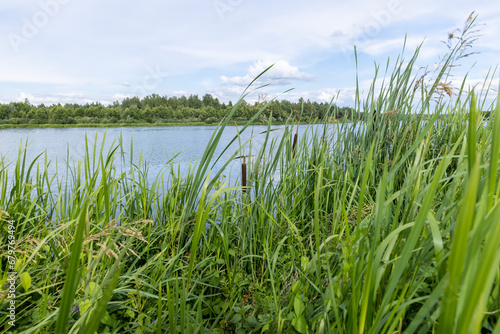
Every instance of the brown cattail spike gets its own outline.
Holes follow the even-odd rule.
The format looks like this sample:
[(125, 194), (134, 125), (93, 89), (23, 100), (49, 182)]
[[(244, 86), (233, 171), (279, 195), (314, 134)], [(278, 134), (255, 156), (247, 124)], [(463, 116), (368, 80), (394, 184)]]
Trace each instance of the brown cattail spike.
[(297, 125), (297, 129), (295, 134), (294, 137), (292, 148), (292, 155), (294, 158), (295, 154), (295, 150), (298, 138), (298, 127)]
[(246, 170), (245, 155), (243, 156), (242, 171), (242, 189), (243, 193), (246, 193)]

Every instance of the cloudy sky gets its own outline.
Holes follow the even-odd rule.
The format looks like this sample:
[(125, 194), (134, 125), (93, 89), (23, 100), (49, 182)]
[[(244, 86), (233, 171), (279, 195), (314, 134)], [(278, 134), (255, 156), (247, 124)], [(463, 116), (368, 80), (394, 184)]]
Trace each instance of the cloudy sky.
[[(102, 102), (108, 104), (128, 96), (156, 94), (168, 96), (211, 93), (222, 101), (236, 101), (248, 83), (271, 64), (275, 64), (260, 83), (270, 83), (250, 96), (254, 100), (258, 94), (292, 100), (302, 97), (317, 101), (329, 101), (333, 96), (340, 105), (352, 105), (357, 74), (353, 50), (355, 44), (358, 51), (358, 73), (361, 87), (366, 90), (373, 76), (375, 62), (385, 66), (387, 59), (395, 59), (401, 52), (406, 34), (408, 48), (404, 56), (409, 58), (416, 47), (424, 42), (417, 65), (432, 68), (447, 51), (443, 41), (475, 11), (482, 36), (474, 44), (475, 55), (465, 58), (454, 79), (458, 81), (469, 71), (470, 84), (479, 82), (500, 63), (500, 2), (493, 0), (485, 1), (387, 0), (377, 1), (273, 0), (145, 0), (18, 0), (0, 2), (0, 103), (29, 100), (35, 104)], [(289, 93), (278, 95), (292, 88)]]

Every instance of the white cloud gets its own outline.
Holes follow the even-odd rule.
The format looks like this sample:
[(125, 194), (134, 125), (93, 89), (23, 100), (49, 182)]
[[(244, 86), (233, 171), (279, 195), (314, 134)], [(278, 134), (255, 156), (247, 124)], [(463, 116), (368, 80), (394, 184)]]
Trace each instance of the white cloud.
[(238, 86), (223, 86), (221, 87), (213, 88), (208, 90), (208, 93), (217, 98), (222, 102), (231, 100), (232, 102), (236, 102), (242, 95), (244, 91), (244, 87)]
[[(311, 80), (312, 76), (300, 71), (297, 66), (293, 66), (284, 60), (279, 60), (275, 62), (268, 60), (263, 61), (258, 61), (249, 67), (246, 76), (237, 76), (233, 77), (221, 76), (221, 82), (224, 84), (231, 84), (241, 86), (245, 86), (247, 85), (265, 71), (268, 71), (261, 77), (261, 81), (266, 80), (274, 84), (290, 84), (294, 80)], [(271, 65), (272, 67), (268, 69)]]
[(319, 101), (330, 102), (334, 95), (333, 93), (326, 90), (324, 90), (319, 93), (317, 97)]
[(321, 102), (325, 102), (329, 103), (332, 102), (340, 106), (349, 105), (353, 106), (355, 99), (356, 87), (346, 87), (344, 88), (328, 88), (317, 91), (313, 96), (313, 99)]
[[(57, 93), (41, 96), (32, 94), (30, 93), (22, 92), (15, 97), (15, 101), (24, 102), (26, 98), (31, 104), (36, 105), (43, 104), (47, 105), (51, 105), (60, 103), (62, 104), (69, 103), (73, 103), (84, 104), (96, 102), (97, 101), (89, 99), (80, 93), (72, 92)], [(104, 104), (110, 104), (110, 101), (98, 101)]]
[(182, 90), (177, 90), (172, 92), (173, 95), (176, 96), (181, 97), (179, 96), (184, 96), (188, 97), (190, 95), (188, 91)]
[(117, 93), (113, 95), (112, 98), (117, 101), (120, 101), (126, 98), (130, 98), (133, 96), (129, 94), (125, 94)]

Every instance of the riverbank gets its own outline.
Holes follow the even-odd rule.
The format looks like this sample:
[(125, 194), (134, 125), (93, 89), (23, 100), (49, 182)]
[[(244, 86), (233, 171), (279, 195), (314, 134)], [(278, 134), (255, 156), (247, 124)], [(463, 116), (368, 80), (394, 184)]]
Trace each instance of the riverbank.
[(84, 128), (88, 127), (97, 128), (126, 127), (154, 127), (189, 126), (200, 126), (217, 125), (203, 122), (190, 122), (168, 123), (149, 123), (146, 122), (142, 123), (93, 123), (71, 124), (0, 124), (0, 129), (19, 128)]
[[(219, 123), (193, 122), (163, 123), (149, 123), (145, 122), (143, 123), (95, 123), (73, 124), (0, 124), (0, 129), (30, 128), (36, 129), (39, 128), (108, 128), (131, 127), (164, 127), (187, 126), (215, 126)], [(246, 121), (234, 121), (229, 125), (235, 125), (241, 126), (246, 124)], [(316, 122), (302, 122), (304, 123), (297, 122), (294, 124), (325, 124), (324, 122), (318, 121)], [(352, 122), (352, 120), (339, 120), (335, 122), (331, 122), (330, 124), (348, 122)], [(285, 125), (290, 123), (284, 122), (273, 122), (272, 125)], [(267, 122), (255, 122), (254, 125), (267, 125)]]

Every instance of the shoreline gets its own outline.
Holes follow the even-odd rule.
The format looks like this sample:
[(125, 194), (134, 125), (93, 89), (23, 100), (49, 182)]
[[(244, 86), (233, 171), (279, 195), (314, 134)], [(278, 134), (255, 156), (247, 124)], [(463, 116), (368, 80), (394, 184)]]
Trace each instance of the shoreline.
[[(130, 127), (164, 127), (187, 126), (216, 126), (220, 123), (191, 122), (181, 122), (177, 123), (93, 123), (71, 124), (0, 124), (0, 130), (5, 129), (25, 129), (54, 128), (84, 128), (88, 127), (95, 128), (107, 128)], [(324, 124), (325, 122), (300, 122), (292, 124)], [(248, 122), (244, 121), (237, 121), (233, 123), (239, 126), (243, 126)], [(280, 122), (273, 122), (272, 125), (288, 125), (292, 123)], [(255, 121), (252, 125), (267, 125), (267, 122), (260, 123)], [(333, 122), (327, 122), (328, 124), (344, 123), (344, 120)], [(352, 122), (352, 120), (345, 120), (348, 122)]]

